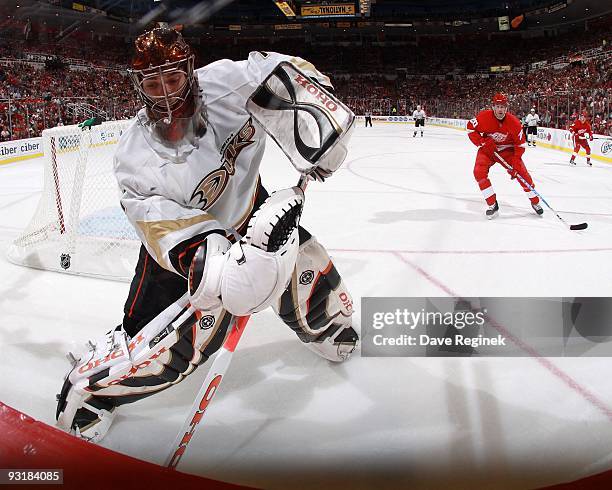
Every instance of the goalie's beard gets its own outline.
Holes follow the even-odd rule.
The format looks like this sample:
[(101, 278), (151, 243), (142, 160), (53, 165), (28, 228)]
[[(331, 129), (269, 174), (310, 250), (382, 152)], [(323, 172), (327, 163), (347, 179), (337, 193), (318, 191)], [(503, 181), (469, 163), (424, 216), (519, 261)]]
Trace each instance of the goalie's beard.
[(140, 120), (145, 129), (145, 135), (150, 147), (161, 157), (175, 163), (184, 163), (191, 152), (199, 147), (199, 140), (207, 131), (207, 120), (204, 106), (196, 83), (193, 94), (185, 103), (172, 111), (172, 117), (168, 118), (168, 112), (155, 111), (149, 108), (146, 109), (147, 120)]
[(157, 132), (160, 139), (167, 142), (171, 145), (178, 143), (187, 136), (191, 125), (191, 117), (179, 118), (175, 117), (167, 125), (163, 119), (159, 121), (155, 124), (155, 131)]
[(147, 116), (153, 123), (158, 138), (172, 145), (177, 143), (187, 136), (192, 129), (201, 136), (206, 128), (204, 117), (197, 117), (192, 121), (194, 116), (199, 116), (198, 112), (201, 108), (198, 83), (194, 81), (186, 99), (183, 104), (171, 110), (171, 116), (165, 111), (160, 111), (147, 106)]

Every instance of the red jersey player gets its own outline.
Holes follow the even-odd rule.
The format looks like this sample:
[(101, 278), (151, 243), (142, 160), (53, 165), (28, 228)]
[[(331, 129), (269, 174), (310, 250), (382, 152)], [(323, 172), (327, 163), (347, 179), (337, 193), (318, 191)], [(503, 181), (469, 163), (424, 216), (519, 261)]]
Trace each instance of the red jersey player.
[(593, 135), (590, 123), (587, 120), (586, 113), (581, 113), (576, 121), (571, 125), (570, 132), (573, 138), (574, 148), (570, 162), (570, 164), (575, 165), (575, 159), (581, 147), (586, 150), (587, 165), (592, 166), (590, 159), (591, 150), (587, 140), (587, 134), (590, 141), (593, 141)]
[[(474, 176), (489, 207), (485, 213), (490, 220), (497, 215), (499, 209), (494, 190), (488, 176), (490, 167), (500, 162), (493, 153), (497, 152), (513, 169), (508, 171), (513, 180), (518, 174), (534, 188), (533, 181), (522, 160), (522, 156), (526, 148), (526, 141), (521, 123), (517, 117), (508, 112), (508, 98), (503, 94), (496, 94), (492, 100), (492, 109), (482, 111), (473, 119), (468, 122), (467, 129), (469, 138), (479, 149), (477, 153), (474, 170)], [(539, 203), (539, 197), (532, 191), (519, 179), (518, 181), (528, 197), (535, 212), (539, 215), (543, 215), (543, 210)]]

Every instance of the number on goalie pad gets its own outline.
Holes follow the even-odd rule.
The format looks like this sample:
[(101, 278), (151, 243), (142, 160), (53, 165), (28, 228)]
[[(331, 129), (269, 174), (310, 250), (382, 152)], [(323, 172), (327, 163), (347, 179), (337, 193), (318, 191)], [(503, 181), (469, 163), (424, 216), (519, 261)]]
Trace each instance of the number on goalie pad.
[(190, 304), (186, 293), (145, 326), (134, 338), (130, 339), (122, 328), (118, 327), (96, 342), (89, 342), (90, 350), (80, 358), (66, 379), (58, 399), (57, 425), (65, 430), (74, 432), (84, 438), (96, 442), (102, 439), (109, 427), (116, 407), (151, 395), (180, 382), (219, 348), (234, 317), (222, 309), (203, 312), (195, 310)]
[(247, 110), (274, 140), (288, 157), (296, 169), (303, 174), (308, 174), (318, 167), (324, 168), (327, 174), (333, 173), (343, 162), (347, 153), (347, 146), (354, 124), (355, 117), (351, 110), (318, 83), (305, 75), (289, 62), (281, 62), (247, 101)]

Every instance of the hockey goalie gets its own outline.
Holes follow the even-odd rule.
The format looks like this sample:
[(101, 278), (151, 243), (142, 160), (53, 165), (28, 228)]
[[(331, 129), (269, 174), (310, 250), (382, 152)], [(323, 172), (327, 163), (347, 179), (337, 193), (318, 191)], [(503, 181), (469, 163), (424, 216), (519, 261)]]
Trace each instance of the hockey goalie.
[(144, 106), (121, 138), (115, 157), (115, 172), (121, 193), (120, 204), (142, 243), (121, 324), (96, 341), (90, 341), (86, 352), (77, 355), (58, 397), (57, 420), (60, 427), (95, 443), (106, 434), (119, 407), (155, 394), (180, 382), (220, 348), (236, 315), (250, 315), (270, 306), (306, 346), (330, 361), (346, 361), (359, 341), (351, 322), (352, 300), (345, 284), (322, 244), (298, 223), (304, 198), (299, 186), (269, 194), (260, 182), (259, 169), (268, 135), (277, 142), (300, 173), (321, 181), (330, 177), (343, 161), (354, 118), (332, 94), (330, 80), (303, 59), (267, 52), (252, 52), (245, 61), (221, 60), (195, 70), (192, 49), (174, 29), (158, 27), (140, 36), (136, 41), (130, 77)]

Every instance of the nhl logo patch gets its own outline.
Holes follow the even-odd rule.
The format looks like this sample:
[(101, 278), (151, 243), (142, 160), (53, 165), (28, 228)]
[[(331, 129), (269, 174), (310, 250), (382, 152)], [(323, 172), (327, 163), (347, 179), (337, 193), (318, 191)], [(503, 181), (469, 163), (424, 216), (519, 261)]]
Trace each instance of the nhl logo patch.
[(300, 276), (299, 280), (300, 284), (305, 285), (311, 284), (314, 278), (314, 271), (312, 270), (305, 270)]
[(206, 315), (201, 318), (199, 322), (199, 325), (202, 330), (206, 330), (214, 326), (215, 322), (215, 317), (212, 315)]
[(61, 254), (60, 257), (60, 264), (63, 269), (66, 270), (70, 267), (71, 263), (71, 258), (70, 254)]

